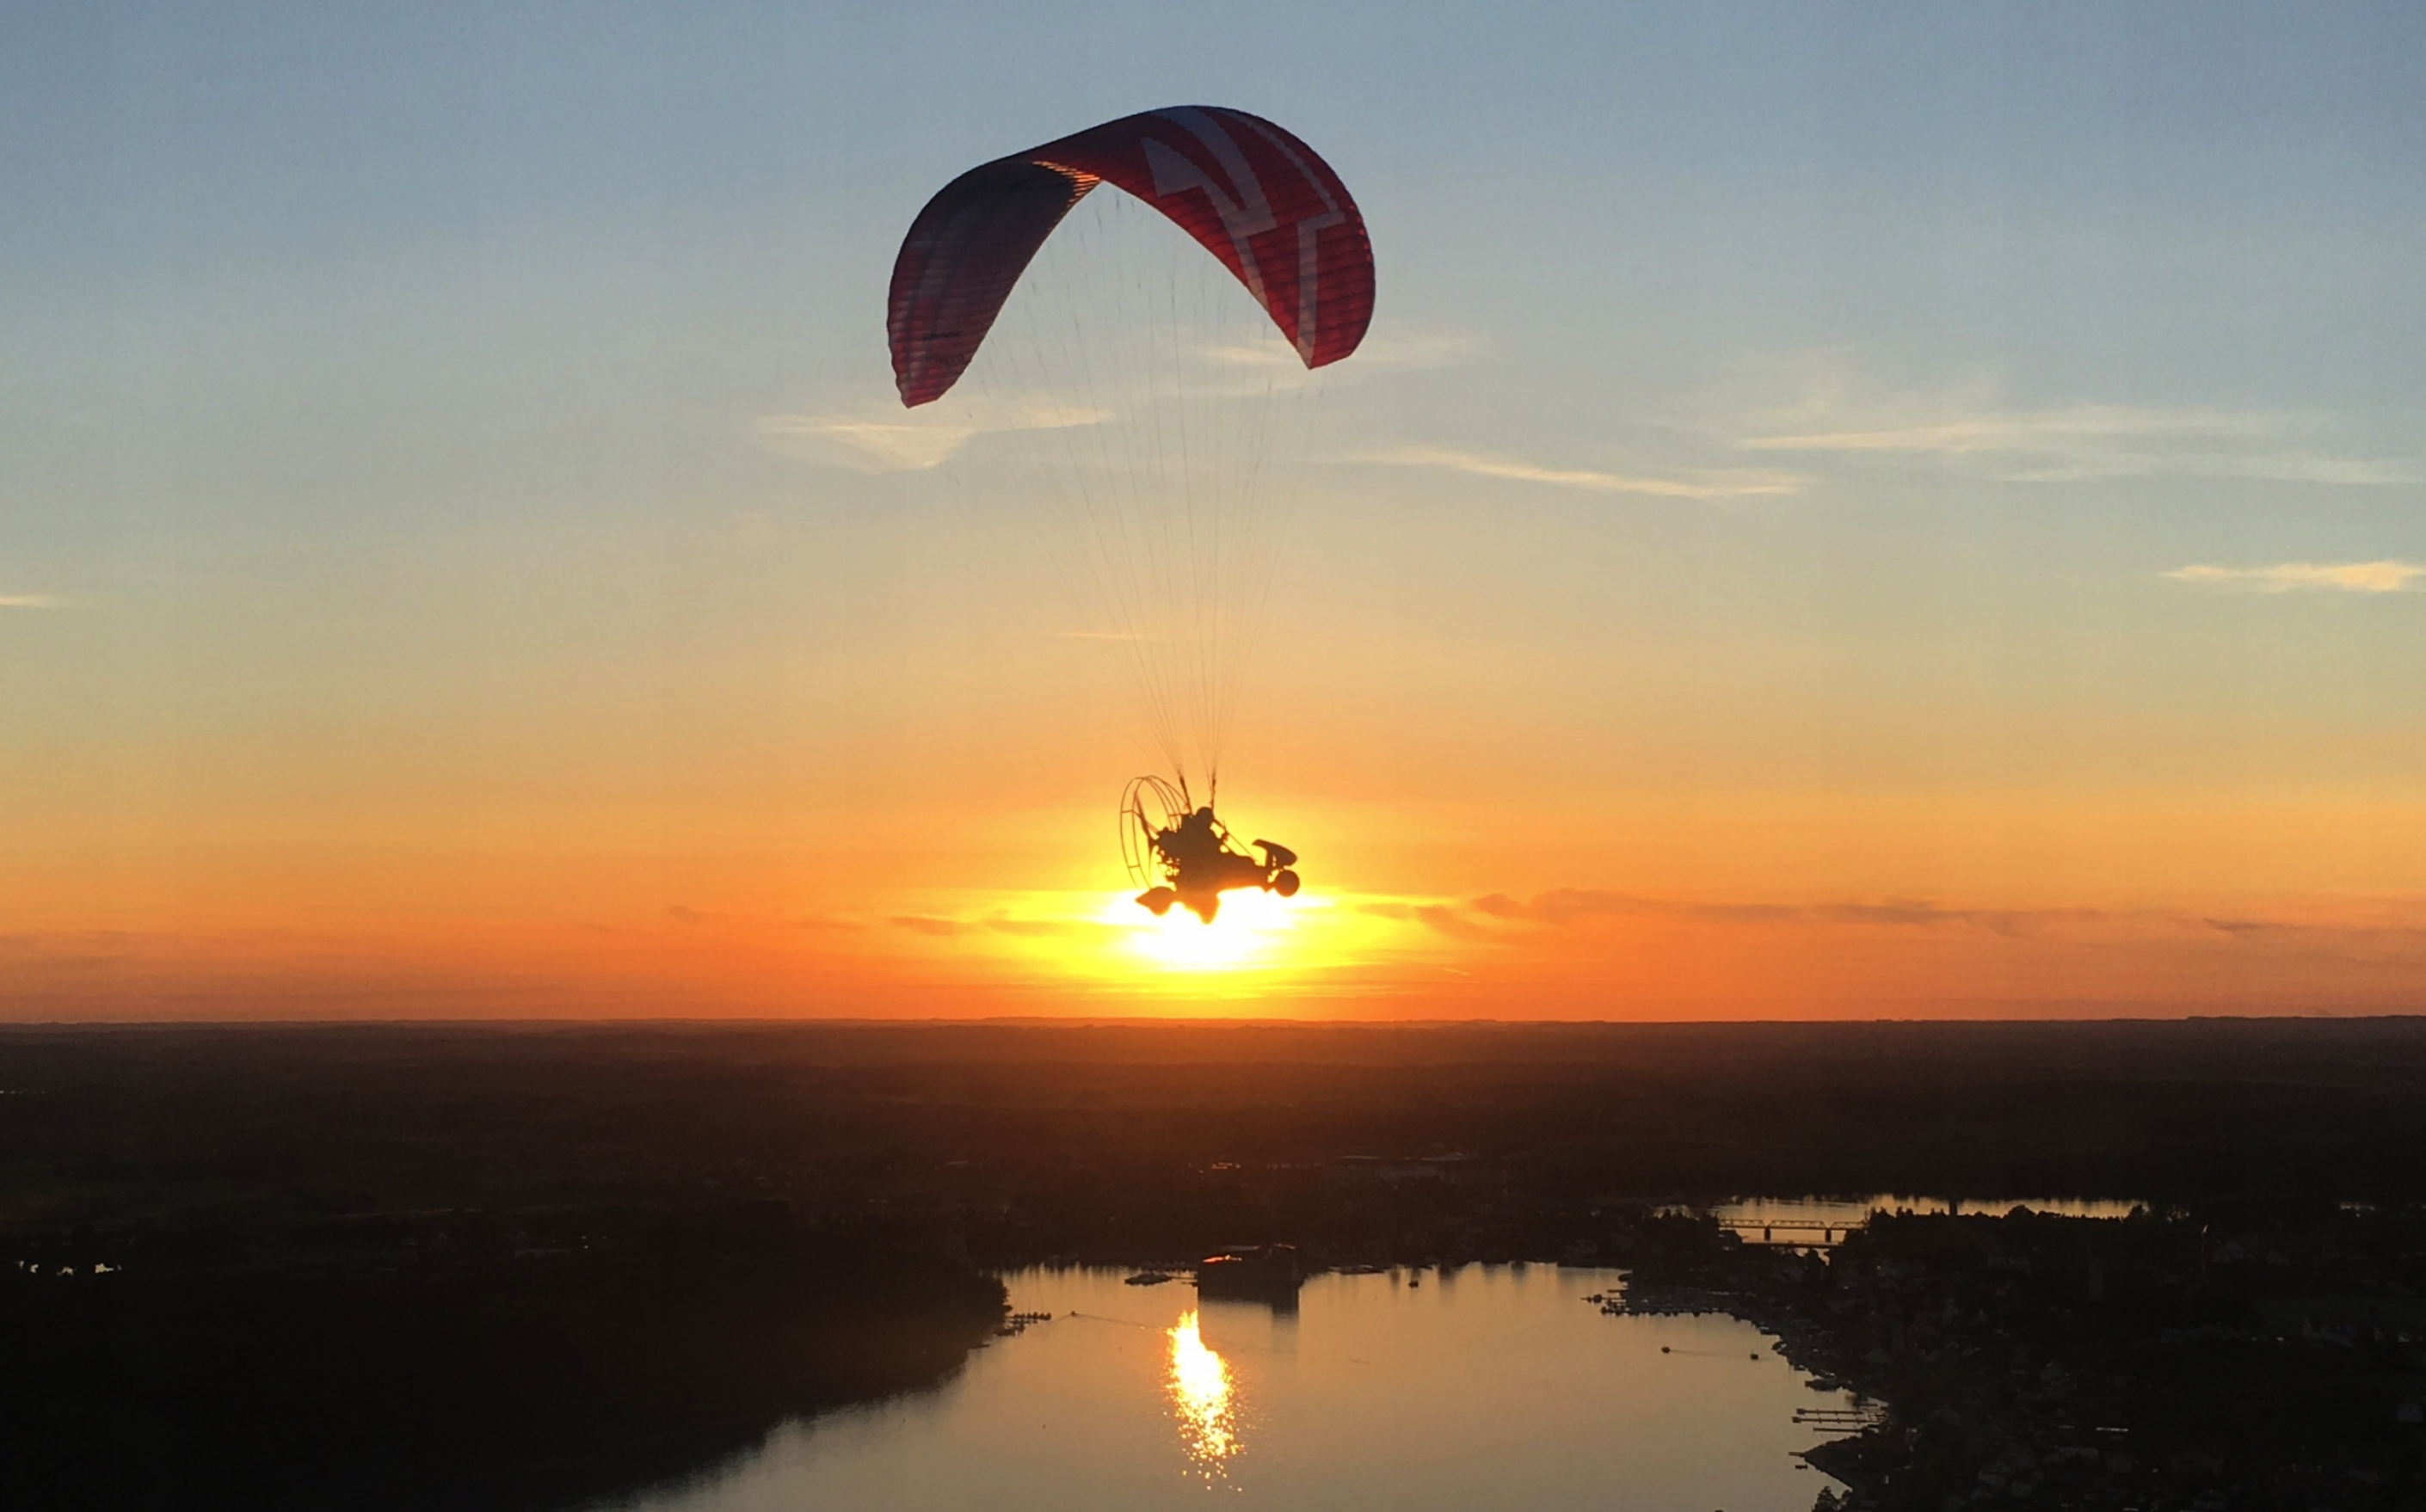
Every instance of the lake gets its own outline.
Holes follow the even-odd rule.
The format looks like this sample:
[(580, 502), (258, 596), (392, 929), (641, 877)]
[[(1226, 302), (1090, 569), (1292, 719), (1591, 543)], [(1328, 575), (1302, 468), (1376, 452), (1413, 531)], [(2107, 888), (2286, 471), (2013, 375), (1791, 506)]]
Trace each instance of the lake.
[(1853, 1407), (1846, 1393), (1814, 1391), (1751, 1325), (1724, 1316), (1609, 1316), (1583, 1298), (1620, 1288), (1618, 1272), (1538, 1266), (1313, 1277), (1293, 1314), (1253, 1303), (1200, 1299), (1187, 1279), (1137, 1288), (1117, 1269), (1031, 1269), (1007, 1275), (1013, 1311), (1052, 1316), (975, 1353), (962, 1375), (936, 1391), (784, 1426), (757, 1451), (684, 1484), (610, 1504), (654, 1512), (774, 1512), (777, 1508), (1034, 1509), (1038, 1512), (1140, 1512), (1156, 1508), (1562, 1509), (1588, 1506), (1686, 1512), (1805, 1512), (1828, 1479), (1793, 1456), (1828, 1435), (1796, 1423), (1797, 1409)]

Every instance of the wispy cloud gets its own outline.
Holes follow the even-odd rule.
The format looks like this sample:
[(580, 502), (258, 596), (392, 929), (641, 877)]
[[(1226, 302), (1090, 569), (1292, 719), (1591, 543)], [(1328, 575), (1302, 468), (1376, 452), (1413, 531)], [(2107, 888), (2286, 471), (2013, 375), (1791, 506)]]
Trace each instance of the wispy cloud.
[(49, 609), (62, 607), (65, 601), (56, 596), (45, 594), (18, 593), (14, 594), (0, 594), (0, 609)]
[(767, 443), (809, 458), (868, 473), (914, 472), (937, 468), (982, 435), (1059, 430), (1140, 418), (1156, 406), (1251, 400), (1317, 381), (1335, 383), (1392, 373), (1439, 369), (1462, 363), (1476, 348), (1471, 339), (1452, 332), (1400, 328), (1375, 331), (1363, 343), (1352, 361), (1310, 374), (1293, 348), (1274, 331), (1265, 340), (1183, 346), (1170, 380), (1145, 384), (1119, 395), (1125, 410), (1068, 402), (1046, 390), (1017, 396), (987, 392), (974, 378), (936, 403), (906, 410), (889, 394), (862, 391), (818, 410), (760, 416), (753, 426)]
[[(1362, 341), (1352, 358), (1325, 372), (1342, 379), (1391, 373), (1437, 370), (1459, 365), (1472, 357), (1478, 348), (1473, 339), (1455, 332), (1410, 329), (1374, 330)], [(1235, 367), (1270, 369), (1278, 372), (1303, 371), (1302, 362), (1287, 342), (1275, 338), (1268, 341), (1206, 346), (1200, 352), (1208, 361)]]
[(1098, 922), (1088, 918), (1018, 916), (999, 910), (975, 921), (930, 914), (895, 915), (885, 921), (892, 927), (929, 938), (945, 939), (971, 935), (982, 930), (1020, 939), (1057, 939), (1101, 933), (1104, 926)]
[(1472, 912), (1506, 922), (1568, 928), (1598, 918), (1665, 917), (1724, 925), (1843, 925), (1917, 929), (1966, 928), (2016, 935), (2044, 925), (2094, 923), (2107, 916), (2096, 910), (1986, 909), (1945, 906), (1929, 900), (1889, 899), (1879, 902), (1766, 903), (1725, 903), (1651, 897), (1586, 889), (1557, 889), (1524, 900), (1494, 893), (1472, 900)]
[(1743, 497), (1784, 495), (1800, 491), (1806, 480), (1795, 474), (1763, 470), (1719, 470), (1670, 475), (1626, 475), (1595, 470), (1556, 468), (1495, 455), (1418, 444), (1361, 454), (1350, 460), (1383, 465), (1441, 469), (1482, 477), (1593, 491), (1706, 501)]
[(784, 922), (791, 927), (809, 932), (857, 932), (865, 926), (856, 920), (826, 914), (811, 914), (795, 917)]
[(2259, 417), (2203, 410), (2170, 410), (2093, 405), (2053, 410), (1980, 413), (1929, 422), (1864, 429), (1837, 429), (1749, 438), (1741, 443), (1755, 450), (1963, 453), (2063, 449), (2084, 443), (2168, 437), (2226, 438), (2240, 435), (2264, 423)]
[(1934, 396), (1903, 395), (1852, 401), (1833, 396), (1801, 406), (1784, 428), (1753, 425), (1736, 444), (1755, 452), (1952, 458), (2004, 481), (2056, 482), (2169, 475), (2359, 486), (2397, 485), (2426, 481), (2426, 470), (2412, 458), (2351, 457), (2318, 445), (2326, 427), (2319, 418), (2284, 412), (2086, 403), (2038, 409), (1994, 408)]
[(1496, 893), (1461, 900), (1369, 900), (1359, 905), (1358, 912), (1429, 929), (1458, 941), (1517, 947), (1565, 941), (1595, 950), (1610, 932), (1638, 925), (1686, 925), (1746, 930), (1886, 931), (1893, 935), (1990, 936), (2010, 940), (2082, 941), (2143, 938), (2370, 941), (2405, 949), (2426, 943), (2426, 914), (2406, 904), (2369, 917), (2319, 919), (2223, 916), (2164, 907), (1983, 907), (1908, 897), (1800, 901), (1728, 900), (1666, 896), (1586, 888), (1559, 888), (1522, 898)]
[(2193, 563), (2162, 574), (2174, 580), (2272, 593), (2311, 588), (2378, 594), (2402, 591), (2426, 574), (2426, 565), (2386, 559), (2367, 562), (2330, 564), (2294, 562), (2256, 568), (2236, 568)]
[(986, 919), (986, 926), (994, 931), (1017, 937), (1033, 938), (1062, 938), (1097, 931), (1101, 926), (1090, 921), (1062, 919), (1027, 919), (996, 914)]
[(880, 400), (830, 411), (768, 415), (755, 422), (758, 434), (779, 446), (804, 451), (816, 458), (870, 473), (922, 471), (939, 467), (976, 436), (989, 433), (1062, 429), (1097, 424), (1111, 418), (1109, 410), (1031, 400), (954, 399), (912, 410)]

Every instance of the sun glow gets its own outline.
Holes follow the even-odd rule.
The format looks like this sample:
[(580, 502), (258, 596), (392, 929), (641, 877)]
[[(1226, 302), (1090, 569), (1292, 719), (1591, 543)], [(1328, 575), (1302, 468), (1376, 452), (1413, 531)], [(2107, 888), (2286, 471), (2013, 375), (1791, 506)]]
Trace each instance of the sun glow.
[(1244, 890), (1226, 894), (1214, 922), (1208, 925), (1177, 907), (1158, 919), (1138, 907), (1129, 893), (1116, 894), (1098, 917), (1117, 926), (1119, 948), (1125, 954), (1169, 970), (1187, 972), (1231, 972), (1272, 968), (1285, 964), (1291, 954), (1292, 939), (1313, 899), (1286, 900), (1261, 892)]
[(1196, 1471), (1208, 1481), (1225, 1476), (1227, 1462), (1240, 1451), (1232, 1375), (1227, 1361), (1202, 1341), (1198, 1311), (1190, 1311), (1167, 1331), (1171, 1342), (1169, 1389), (1184, 1447)]
[(1302, 893), (1288, 900), (1246, 890), (1228, 894), (1211, 925), (1177, 909), (1158, 919), (1135, 902), (1133, 893), (1089, 891), (930, 894), (901, 899), (898, 909), (831, 932), (844, 939), (868, 935), (897, 960), (917, 962), (936, 978), (1076, 990), (1117, 997), (1132, 1011), (1141, 1003), (1264, 1000), (1285, 994), (1326, 990), (1358, 973), (1442, 954), (1444, 937), (1411, 921), (1409, 908), (1359, 894)]

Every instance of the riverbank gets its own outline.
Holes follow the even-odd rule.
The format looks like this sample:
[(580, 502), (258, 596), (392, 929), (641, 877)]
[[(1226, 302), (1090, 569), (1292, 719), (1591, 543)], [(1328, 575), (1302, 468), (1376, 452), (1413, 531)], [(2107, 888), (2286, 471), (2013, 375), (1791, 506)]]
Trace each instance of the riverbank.
[(1625, 1305), (1636, 1310), (1711, 1309), (1741, 1315), (1777, 1335), (1779, 1352), (1826, 1383), (1847, 1385), (1884, 1407), (1877, 1424), (1805, 1456), (1852, 1490), (1820, 1497), (1819, 1511), (1942, 1512), (1967, 1506), (2141, 1509), (2413, 1509), (2426, 1498), (2426, 1214), (2414, 1207), (2351, 1210), (2333, 1204), (2214, 1204), (2182, 1216), (2097, 1220), (2035, 1214), (1880, 1216), (1824, 1257), (1740, 1245), (1714, 1229), (1700, 1248), (1670, 1239), (1635, 1269)]
[(241, 1508), (251, 1512), (340, 1508), (518, 1512), (578, 1506), (682, 1476), (752, 1448), (787, 1418), (930, 1386), (951, 1375), (1003, 1322), (1000, 1281), (876, 1233), (818, 1233), (774, 1211), (729, 1209), (686, 1213), (579, 1210), (398, 1214), (239, 1231), (197, 1225), (98, 1227), (19, 1251), (0, 1266), (0, 1486), (11, 1509)]

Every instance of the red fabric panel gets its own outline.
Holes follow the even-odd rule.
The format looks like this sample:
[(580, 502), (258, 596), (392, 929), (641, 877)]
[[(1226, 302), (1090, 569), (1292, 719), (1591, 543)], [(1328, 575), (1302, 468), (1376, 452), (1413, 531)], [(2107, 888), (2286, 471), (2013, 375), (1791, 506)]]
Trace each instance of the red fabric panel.
[(1310, 368), (1352, 354), (1370, 322), (1374, 294), (1373, 264), (1365, 224), (1344, 185), (1320, 158), (1287, 131), (1247, 113), (1215, 107), (1180, 106), (1127, 117), (974, 169), (939, 191), (913, 223), (895, 265), (887, 320), (897, 383), (905, 405), (917, 406), (943, 395), (965, 370), (1027, 262), (1071, 207), (1099, 181), (1108, 182), (1162, 211), (1221, 260), (1256, 298)]

